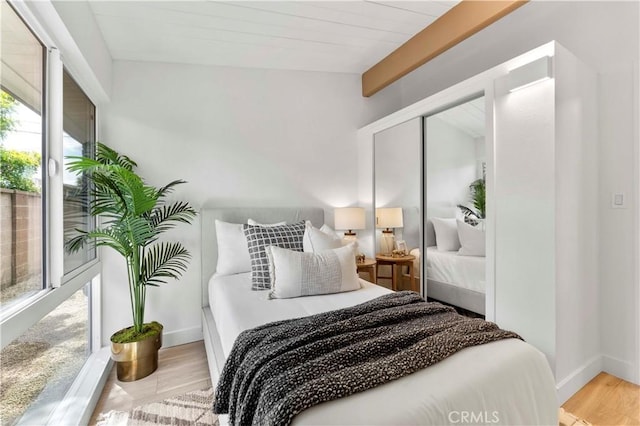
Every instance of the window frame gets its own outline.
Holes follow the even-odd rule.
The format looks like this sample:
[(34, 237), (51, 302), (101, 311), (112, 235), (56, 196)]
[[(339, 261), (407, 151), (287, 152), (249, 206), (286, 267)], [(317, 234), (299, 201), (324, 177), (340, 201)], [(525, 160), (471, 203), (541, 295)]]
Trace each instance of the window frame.
[[(33, 35), (44, 46), (42, 124), (43, 137), (42, 153), (42, 290), (0, 311), (0, 350), (5, 347), (65, 301), (89, 282), (89, 346), (91, 353), (71, 387), (48, 418), (39, 419), (41, 423), (58, 424), (60, 419), (78, 424), (87, 423), (113, 364), (108, 347), (102, 347), (101, 279), (102, 269), (101, 250), (96, 250), (96, 258), (64, 275), (63, 188), (63, 113), (62, 109), (63, 69), (71, 76), (95, 107), (94, 124), (95, 139), (99, 140), (100, 104), (94, 96), (103, 101), (103, 94), (96, 91), (90, 76), (84, 79), (77, 78), (83, 73), (91, 72), (75, 45), (69, 42), (69, 34), (50, 2), (35, 3), (5, 0)], [(58, 46), (69, 54), (63, 62)]]

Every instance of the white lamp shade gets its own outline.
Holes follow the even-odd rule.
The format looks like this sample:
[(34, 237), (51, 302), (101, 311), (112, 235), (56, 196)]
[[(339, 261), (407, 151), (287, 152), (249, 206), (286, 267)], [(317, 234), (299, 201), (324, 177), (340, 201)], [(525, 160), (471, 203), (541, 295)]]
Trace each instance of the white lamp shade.
[(403, 217), (402, 208), (397, 207), (395, 208), (380, 208), (376, 209), (376, 228), (403, 228)]
[(347, 208), (338, 208), (334, 210), (335, 229), (339, 230), (360, 230), (365, 229), (365, 210), (361, 207), (349, 207)]

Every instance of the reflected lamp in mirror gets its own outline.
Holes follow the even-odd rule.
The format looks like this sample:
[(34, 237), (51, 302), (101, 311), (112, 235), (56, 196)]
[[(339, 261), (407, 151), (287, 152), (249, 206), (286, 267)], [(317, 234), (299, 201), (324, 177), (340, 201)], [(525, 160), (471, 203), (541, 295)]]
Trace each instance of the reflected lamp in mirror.
[(344, 239), (348, 241), (356, 241), (356, 234), (353, 230), (361, 230), (365, 229), (365, 210), (361, 207), (349, 207), (345, 208), (336, 208), (334, 211), (335, 230), (345, 230)]
[(383, 228), (382, 237), (380, 241), (380, 252), (386, 255), (390, 255), (394, 248), (395, 243), (394, 228), (403, 228), (403, 215), (402, 208), (398, 207), (393, 208), (380, 208), (376, 209), (376, 228)]

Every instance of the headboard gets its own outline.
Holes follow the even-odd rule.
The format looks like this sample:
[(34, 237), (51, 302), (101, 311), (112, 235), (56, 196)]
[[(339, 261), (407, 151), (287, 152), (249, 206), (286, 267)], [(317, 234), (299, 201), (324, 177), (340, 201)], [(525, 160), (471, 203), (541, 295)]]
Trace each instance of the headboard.
[(215, 220), (219, 220), (231, 223), (246, 223), (249, 218), (253, 219), (260, 223), (272, 223), (284, 221), (289, 225), (304, 220), (309, 220), (315, 226), (319, 228), (324, 224), (324, 210), (320, 208), (298, 208), (282, 207), (252, 208), (240, 207), (238, 208), (203, 208), (200, 213), (201, 227), (201, 262), (202, 306), (207, 306), (209, 302), (208, 295), (208, 283), (211, 277), (215, 273), (218, 254)]

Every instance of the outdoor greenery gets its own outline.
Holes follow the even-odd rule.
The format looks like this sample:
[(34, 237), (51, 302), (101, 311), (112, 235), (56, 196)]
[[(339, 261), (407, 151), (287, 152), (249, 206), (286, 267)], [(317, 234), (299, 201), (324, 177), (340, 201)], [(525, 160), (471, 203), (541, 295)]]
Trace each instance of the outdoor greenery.
[(158, 242), (160, 235), (173, 228), (179, 223), (191, 223), (197, 212), (186, 202), (166, 203), (166, 198), (176, 186), (185, 183), (183, 180), (175, 180), (163, 187), (158, 188), (148, 185), (144, 181), (133, 169), (138, 165), (127, 156), (124, 156), (98, 142), (96, 159), (84, 157), (69, 157), (68, 171), (85, 174), (92, 185), (91, 200), (88, 207), (91, 215), (103, 217), (102, 226), (92, 231), (75, 230), (76, 235), (66, 242), (66, 248), (74, 253), (86, 244), (110, 247), (122, 255), (127, 265), (131, 307), (133, 316), (133, 326), (136, 333), (142, 333), (144, 328), (144, 317), (147, 286), (157, 286), (170, 278), (177, 278), (186, 270), (190, 253), (178, 242)]
[(0, 187), (3, 188), (31, 192), (39, 192), (39, 188), (35, 184), (32, 178), (34, 174), (38, 171), (41, 161), (41, 157), (39, 153), (35, 152), (24, 152), (6, 149), (0, 145)]
[(15, 111), (17, 101), (11, 95), (4, 91), (0, 91), (0, 141), (4, 140), (7, 134), (15, 129), (17, 122), (13, 114)]
[[(41, 158), (40, 154), (36, 152), (25, 152), (7, 149), (0, 144), (0, 187), (3, 188), (31, 192), (39, 192), (39, 188), (34, 183), (32, 177), (38, 170), (40, 166)], [(8, 93), (4, 91), (0, 91), (0, 143), (4, 140), (10, 132), (15, 131), (18, 122), (14, 115), (17, 104), (16, 99)]]

